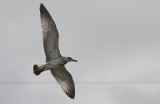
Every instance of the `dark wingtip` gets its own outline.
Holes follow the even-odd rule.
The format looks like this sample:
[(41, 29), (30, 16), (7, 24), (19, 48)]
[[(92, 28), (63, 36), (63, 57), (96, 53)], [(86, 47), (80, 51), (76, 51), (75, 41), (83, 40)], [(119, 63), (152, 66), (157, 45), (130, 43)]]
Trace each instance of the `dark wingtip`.
[(43, 4), (43, 3), (40, 3), (40, 8), (45, 6)]
[(70, 94), (72, 95), (67, 95), (72, 99), (76, 98), (75, 97), (75, 94)]
[(40, 3), (40, 11), (42, 9), (46, 9), (44, 5), (42, 4), (44, 3)]
[(69, 96), (72, 100), (73, 99), (76, 97), (74, 95), (68, 95), (68, 98)]
[(75, 97), (75, 88), (73, 88), (71, 92), (72, 93), (66, 94), (72, 99), (76, 98)]
[(69, 98), (73, 99), (75, 98), (75, 97), (74, 95)]
[(50, 14), (46, 8), (43, 4), (44, 3), (40, 3), (40, 9), (39, 7), (41, 16), (41, 18), (43, 14), (44, 17), (42, 18), (46, 17), (44, 18), (52, 19), (52, 18)]

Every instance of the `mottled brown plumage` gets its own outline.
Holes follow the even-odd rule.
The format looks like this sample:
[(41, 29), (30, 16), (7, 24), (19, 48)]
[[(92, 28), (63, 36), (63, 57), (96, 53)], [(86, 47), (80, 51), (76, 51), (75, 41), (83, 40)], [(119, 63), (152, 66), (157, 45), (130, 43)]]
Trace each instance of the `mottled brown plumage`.
[(43, 39), (43, 44), (46, 57), (46, 63), (42, 65), (34, 65), (33, 70), (35, 75), (40, 75), (41, 72), (48, 70), (50, 70), (52, 74), (58, 83), (61, 87), (64, 92), (71, 98), (74, 99), (75, 95), (75, 88), (73, 79), (71, 75), (66, 69), (64, 65), (68, 62), (69, 62), (73, 61), (78, 62), (70, 57), (67, 57), (61, 56), (59, 49), (58, 41), (59, 37), (58, 31), (56, 27), (56, 25), (51, 16), (43, 4), (40, 4), (40, 14), (42, 27)]

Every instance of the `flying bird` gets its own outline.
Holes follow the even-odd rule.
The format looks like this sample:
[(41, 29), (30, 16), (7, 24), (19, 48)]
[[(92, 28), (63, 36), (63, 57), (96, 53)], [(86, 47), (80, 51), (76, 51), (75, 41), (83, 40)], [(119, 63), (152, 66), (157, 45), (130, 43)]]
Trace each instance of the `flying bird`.
[(33, 67), (33, 71), (35, 75), (40, 75), (40, 73), (44, 71), (49, 70), (51, 71), (51, 73), (61, 87), (64, 92), (71, 98), (74, 99), (75, 95), (75, 88), (73, 79), (70, 73), (66, 70), (65, 65), (66, 64), (69, 62), (77, 62), (77, 60), (75, 60), (70, 57), (68, 57), (62, 56), (60, 52), (58, 43), (59, 39), (59, 34), (56, 25), (48, 11), (42, 3), (40, 5), (40, 15), (42, 28), (43, 40), (43, 45), (46, 58), (46, 63), (41, 65), (36, 65), (36, 63)]

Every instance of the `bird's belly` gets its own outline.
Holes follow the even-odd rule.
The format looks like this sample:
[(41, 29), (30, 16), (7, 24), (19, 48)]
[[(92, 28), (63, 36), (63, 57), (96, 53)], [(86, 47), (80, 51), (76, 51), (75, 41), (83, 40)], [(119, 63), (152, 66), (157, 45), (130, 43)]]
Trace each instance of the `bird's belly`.
[(50, 61), (48, 64), (50, 68), (50, 69), (54, 69), (58, 67), (59, 67), (59, 62), (57, 61), (52, 60), (54, 61)]

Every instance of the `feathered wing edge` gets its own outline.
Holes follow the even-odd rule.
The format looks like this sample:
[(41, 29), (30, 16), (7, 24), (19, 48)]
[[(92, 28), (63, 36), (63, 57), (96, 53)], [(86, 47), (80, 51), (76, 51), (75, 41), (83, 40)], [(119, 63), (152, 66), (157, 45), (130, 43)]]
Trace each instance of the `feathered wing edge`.
[(75, 95), (75, 88), (73, 79), (71, 75), (66, 69), (64, 66), (61, 66), (61, 67), (57, 69), (51, 70), (52, 75), (53, 75), (58, 83), (61, 87), (62, 89), (66, 94), (67, 95), (71, 98), (74, 99)]
[(55, 23), (52, 18), (50, 14), (43, 4), (41, 2), (40, 7), (40, 13), (41, 21), (43, 36), (43, 41), (44, 49), (46, 57), (46, 62), (50, 61), (51, 60), (60, 56), (61, 56), (59, 49), (59, 45), (58, 42), (59, 36), (57, 28)]

